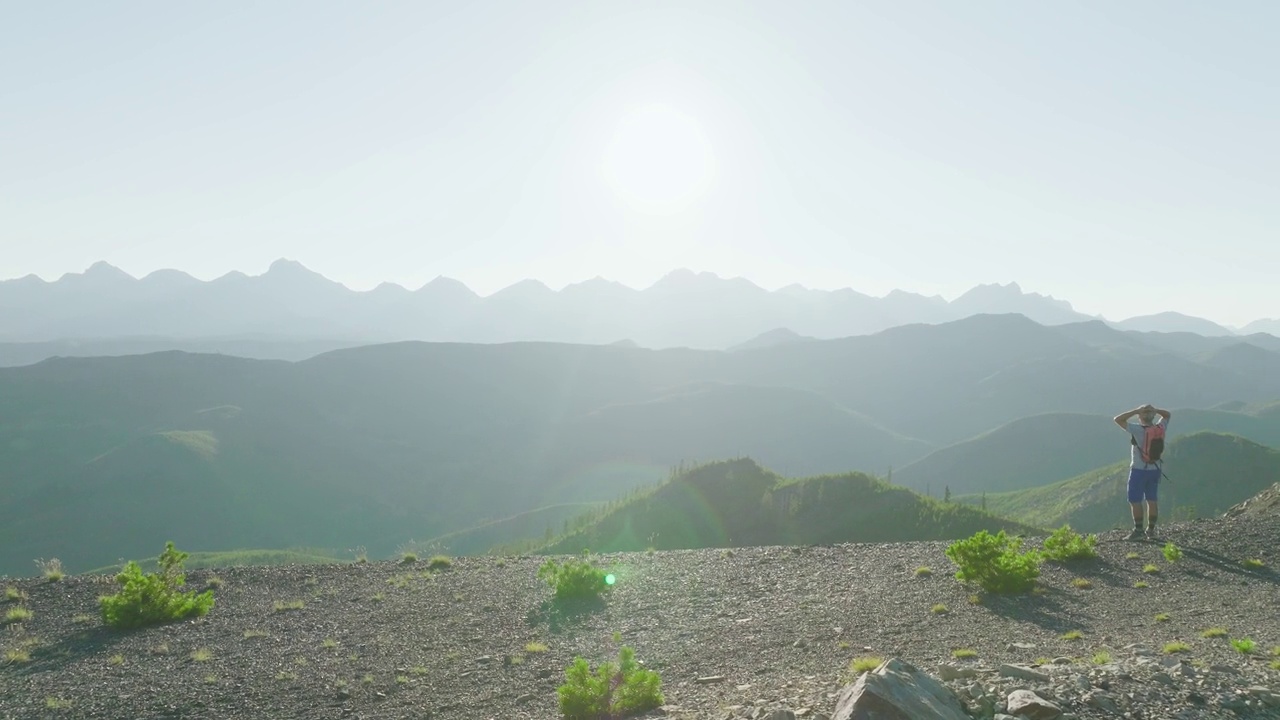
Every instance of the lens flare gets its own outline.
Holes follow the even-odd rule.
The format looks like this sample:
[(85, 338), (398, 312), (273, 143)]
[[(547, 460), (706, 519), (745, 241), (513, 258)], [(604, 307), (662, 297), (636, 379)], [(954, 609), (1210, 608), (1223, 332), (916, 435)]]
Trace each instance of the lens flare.
[(607, 574), (605, 577), (605, 583), (608, 585), (614, 585), (616, 581), (615, 575), (611, 574)]

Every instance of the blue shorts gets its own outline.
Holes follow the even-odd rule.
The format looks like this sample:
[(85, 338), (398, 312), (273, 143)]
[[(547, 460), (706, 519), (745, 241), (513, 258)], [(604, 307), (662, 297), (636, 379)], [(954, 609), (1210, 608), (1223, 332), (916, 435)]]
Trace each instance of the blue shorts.
[(1128, 502), (1133, 503), (1142, 502), (1144, 498), (1148, 501), (1156, 501), (1158, 486), (1162, 471), (1157, 467), (1148, 469), (1140, 468), (1131, 468), (1128, 483)]

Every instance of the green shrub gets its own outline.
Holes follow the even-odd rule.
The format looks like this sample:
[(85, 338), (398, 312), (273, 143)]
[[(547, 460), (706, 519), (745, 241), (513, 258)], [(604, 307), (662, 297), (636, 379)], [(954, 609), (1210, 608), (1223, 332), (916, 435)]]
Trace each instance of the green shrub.
[(103, 621), (109, 626), (119, 628), (133, 628), (164, 623), (206, 614), (214, 605), (213, 590), (207, 590), (202, 593), (180, 591), (185, 584), (182, 565), (188, 554), (176, 550), (171, 540), (157, 561), (161, 572), (144, 574), (136, 562), (130, 561), (116, 577), (116, 582), (123, 586), (120, 593), (100, 598)]
[(884, 662), (882, 658), (873, 656), (868, 656), (864, 657), (859, 657), (851, 660), (848, 667), (848, 671), (855, 677), (865, 672), (873, 671), (877, 668)]
[(1174, 563), (1181, 559), (1183, 554), (1179, 548), (1171, 542), (1169, 542), (1161, 549), (1164, 556), (1169, 563)]
[(1112, 659), (1111, 654), (1106, 650), (1100, 650), (1094, 653), (1092, 660), (1095, 664), (1102, 665), (1110, 663)]
[(436, 571), (445, 570), (451, 568), (453, 563), (452, 559), (445, 555), (437, 554), (430, 558), (428, 565), (428, 569), (431, 571)]
[(583, 599), (598, 598), (611, 587), (607, 579), (607, 574), (592, 563), (584, 550), (582, 559), (571, 559), (560, 565), (550, 558), (539, 568), (538, 577), (545, 580), (555, 591), (555, 597), (562, 600), (569, 599)]
[(960, 568), (955, 576), (958, 580), (977, 582), (985, 591), (1000, 594), (1009, 594), (1027, 592), (1032, 588), (1040, 573), (1040, 554), (1034, 551), (1019, 553), (1022, 539), (1008, 536), (1003, 530), (993, 536), (985, 529), (967, 539), (954, 542), (946, 549), (946, 555)]
[(1096, 535), (1083, 536), (1071, 530), (1069, 525), (1064, 525), (1045, 539), (1043, 554), (1045, 558), (1061, 562), (1093, 558), (1097, 557), (1096, 546), (1097, 539)]
[(1251, 654), (1256, 647), (1256, 643), (1252, 640), (1248, 638), (1244, 638), (1240, 639), (1231, 639), (1230, 642), (1235, 649), (1242, 654)]
[(618, 665), (607, 661), (593, 673), (587, 661), (579, 656), (566, 671), (566, 683), (557, 689), (562, 714), (566, 720), (594, 720), (619, 717), (646, 712), (662, 705), (664, 700), (661, 690), (661, 681), (658, 673), (641, 668), (634, 658), (634, 650), (625, 646), (620, 649)]
[(26, 622), (32, 619), (33, 613), (28, 609), (20, 607), (16, 607), (7, 611), (4, 617), (4, 623), (9, 624)]

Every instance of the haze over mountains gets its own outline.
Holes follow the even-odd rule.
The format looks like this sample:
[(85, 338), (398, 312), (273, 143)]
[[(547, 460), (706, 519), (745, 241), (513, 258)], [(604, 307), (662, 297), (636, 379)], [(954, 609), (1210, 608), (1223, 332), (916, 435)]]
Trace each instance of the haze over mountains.
[[(0, 348), (0, 364), (13, 365), (49, 356), (144, 352), (156, 349), (212, 350), (250, 357), (294, 359), (359, 343), (407, 340), (474, 342), (547, 341), (600, 344), (628, 341), (650, 348), (683, 347), (723, 350), (775, 332), (765, 343), (796, 335), (823, 339), (868, 334), (904, 324), (938, 324), (978, 314), (1020, 313), (1041, 324), (1054, 325), (1097, 319), (1075, 311), (1067, 301), (1023, 291), (1016, 283), (978, 286), (952, 301), (896, 290), (879, 299), (850, 289), (830, 291), (791, 286), (770, 292), (745, 280), (677, 269), (642, 291), (597, 278), (554, 291), (536, 280), (525, 280), (482, 298), (458, 281), (440, 277), (415, 290), (385, 283), (370, 291), (353, 291), (292, 261), (278, 260), (261, 276), (233, 272), (207, 282), (174, 270), (160, 270), (138, 280), (103, 261), (49, 283), (34, 276), (0, 282), (0, 342), (56, 344)], [(1118, 328), (1139, 331), (1184, 332), (1226, 337), (1237, 333), (1202, 319), (1167, 313), (1113, 323)], [(1260, 320), (1241, 332), (1278, 328), (1275, 321)]]
[[(59, 556), (72, 569), (103, 566), (121, 557), (146, 556), (161, 537), (198, 550), (301, 546), (343, 549), (361, 545), (385, 555), (404, 542), (438, 537), (548, 506), (611, 501), (660, 480), (677, 464), (747, 457), (786, 477), (862, 472), (877, 476), (1026, 417), (1070, 413), (1091, 416), (1121, 438), (1109, 415), (1154, 399), (1170, 409), (1214, 408), (1226, 418), (1209, 429), (1255, 428), (1263, 440), (1272, 415), (1249, 408), (1280, 397), (1279, 352), (1243, 340), (1121, 332), (1098, 321), (1045, 326), (1013, 313), (897, 327), (870, 335), (779, 344), (731, 352), (535, 342), (486, 344), (404, 342), (336, 350), (296, 362), (171, 352), (121, 357), (57, 358), (0, 372), (0, 572), (23, 571), (35, 557)], [(1048, 445), (1082, 436), (1100, 457), (1102, 432), (1087, 424), (1034, 424), (1030, 433), (993, 433), (1015, 438), (1014, 448), (997, 442), (991, 450), (1016, 464), (1022, 436), (1049, 462), (1064, 454)], [(138, 514), (136, 498), (144, 497), (149, 511)]]

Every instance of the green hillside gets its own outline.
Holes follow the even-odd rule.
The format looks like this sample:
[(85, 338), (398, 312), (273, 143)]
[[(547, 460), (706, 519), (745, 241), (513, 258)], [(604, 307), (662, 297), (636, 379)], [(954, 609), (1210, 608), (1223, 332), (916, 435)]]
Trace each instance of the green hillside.
[[(939, 497), (948, 486), (953, 495), (1005, 492), (1040, 486), (1079, 475), (1128, 457), (1129, 448), (1124, 431), (1116, 427), (1111, 416), (1070, 413), (1048, 413), (1018, 419), (971, 439), (943, 448), (893, 471), (892, 482), (914, 490)], [(1263, 445), (1280, 447), (1280, 409), (1273, 405), (1251, 410), (1243, 407), (1238, 411), (1190, 409), (1175, 409), (1170, 427), (1170, 439), (1205, 431), (1235, 434)]]
[(675, 476), (654, 489), (595, 516), (582, 527), (542, 548), (545, 553), (577, 553), (585, 549), (601, 552), (755, 546), (954, 539), (968, 536), (981, 529), (1029, 532), (1035, 529), (996, 517), (972, 507), (929, 499), (862, 473), (787, 479), (763, 468), (748, 458), (706, 464)]
[(905, 326), (871, 336), (727, 352), (535, 343), (492, 345), (408, 342), (338, 350), (296, 363), (170, 352), (138, 356), (53, 359), (0, 372), (0, 573), (30, 572), (32, 558), (60, 557), (71, 572), (153, 553), (159, 537), (211, 552), (244, 547), (367, 547), (371, 556), (385, 557), (412, 538), (435, 538), (545, 506), (614, 501), (635, 487), (657, 483), (678, 463), (748, 455), (793, 477), (857, 471), (879, 472), (1032, 412), (1100, 413), (1155, 398), (1172, 407), (1209, 407), (1233, 400), (1260, 402), (1275, 397), (1261, 392), (1280, 380), (1159, 355), (1161, 374), (1144, 377), (1122, 347), (1099, 348), (1018, 316), (977, 316), (949, 324)]
[[(1166, 518), (1219, 514), (1264, 490), (1280, 479), (1280, 452), (1235, 435), (1202, 432), (1178, 438), (1170, 443), (1165, 453), (1164, 468), (1169, 477), (1160, 485), (1160, 514)], [(1056, 527), (1067, 524), (1080, 531), (1098, 531), (1131, 526), (1127, 494), (1128, 460), (1048, 485), (1019, 491), (985, 494), (987, 510), (999, 515), (1042, 527)], [(955, 497), (956, 502), (975, 504), (984, 502), (980, 495)]]

